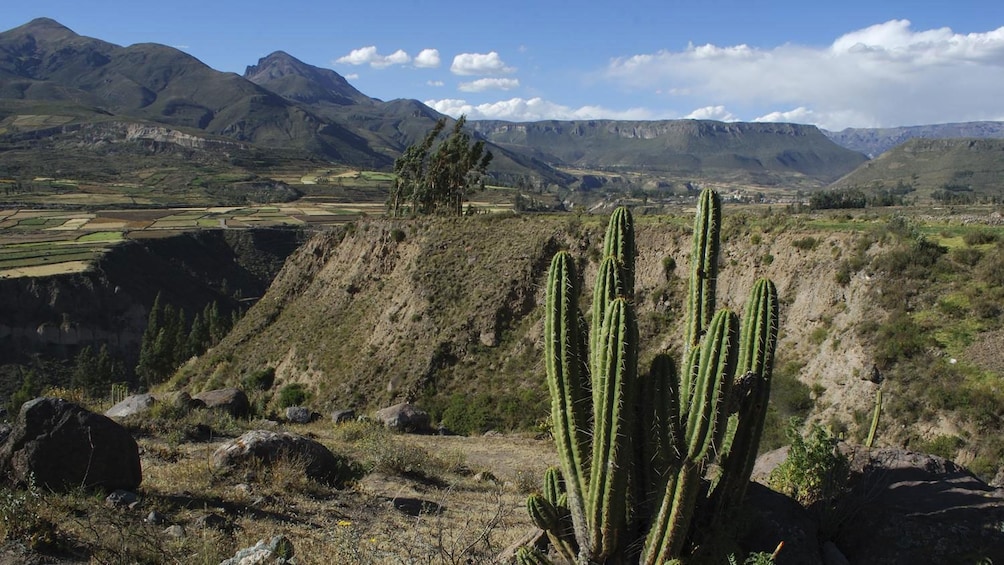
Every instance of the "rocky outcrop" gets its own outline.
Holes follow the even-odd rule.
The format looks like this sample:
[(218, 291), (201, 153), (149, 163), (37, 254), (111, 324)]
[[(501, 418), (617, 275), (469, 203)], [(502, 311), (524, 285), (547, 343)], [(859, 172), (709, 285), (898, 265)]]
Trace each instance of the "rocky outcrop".
[(833, 540), (851, 563), (867, 563), (879, 565), (902, 565), (918, 563), (944, 563), (975, 562), (988, 558), (993, 564), (1004, 561), (1004, 490), (991, 488), (961, 466), (940, 457), (894, 449), (875, 449), (853, 448), (848, 450), (852, 469), (852, 491), (839, 505), (846, 513)]
[(104, 415), (115, 420), (149, 412), (154, 406), (160, 403), (165, 404), (178, 413), (182, 414), (194, 409), (207, 406), (204, 402), (192, 398), (186, 391), (157, 394), (148, 393), (132, 395), (127, 397), (107, 410)]
[(142, 479), (138, 446), (127, 430), (105, 416), (93, 413), (75, 404), (56, 398), (38, 398), (23, 404), (9, 436), (0, 448), (0, 467), (9, 479), (24, 485), (32, 480), (41, 487), (58, 492), (82, 486), (88, 488), (136, 490)]

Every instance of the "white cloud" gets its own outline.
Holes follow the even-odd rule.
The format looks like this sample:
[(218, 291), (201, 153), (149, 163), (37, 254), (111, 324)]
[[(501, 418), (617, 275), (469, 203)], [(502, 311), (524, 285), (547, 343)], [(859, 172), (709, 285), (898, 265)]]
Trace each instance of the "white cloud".
[(460, 99), (426, 100), (425, 104), (442, 113), (455, 117), (465, 114), (469, 119), (492, 119), (512, 121), (566, 120), (599, 119), (642, 120), (652, 119), (651, 112), (639, 108), (618, 111), (596, 106), (584, 106), (577, 108), (568, 107), (536, 97), (528, 99), (518, 98), (474, 105)]
[(409, 63), (411, 60), (410, 56), (404, 51), (399, 49), (390, 55), (380, 55), (377, 50), (376, 46), (367, 46), (357, 49), (353, 49), (349, 54), (335, 60), (335, 64), (346, 64), (357, 65), (369, 64), (371, 67), (380, 69), (395, 65), (401, 65)]
[(435, 68), (439, 67), (441, 63), (439, 50), (435, 49), (424, 49), (415, 56), (414, 61), (415, 67), (424, 68)]
[(458, 89), (464, 92), (481, 92), (489, 90), (510, 90), (514, 88), (518, 88), (520, 84), (518, 79), (504, 78), (482, 78), (469, 82), (464, 82), (459, 84)]
[[(948, 28), (913, 30), (908, 20), (893, 20), (845, 34), (823, 48), (787, 44), (767, 49), (743, 46), (691, 45), (681, 51), (664, 51), (613, 59), (605, 71), (606, 77), (629, 89), (658, 90), (697, 101), (713, 99), (731, 107), (758, 108), (762, 120), (785, 119), (807, 120), (827, 128), (892, 126), (955, 121), (990, 119), (1000, 116), (1000, 92), (1004, 92), (1004, 26), (984, 33), (957, 34)], [(766, 109), (788, 108), (767, 113)]]
[(440, 80), (429, 80), (425, 83), (429, 86), (437, 87), (441, 87), (444, 86), (444, 82)]
[(345, 80), (356, 80), (359, 78), (359, 74), (355, 73), (352, 73), (344, 75)]
[(710, 120), (725, 121), (723, 122), (740, 121), (737, 117), (730, 112), (722, 105), (708, 106), (694, 110), (683, 118), (687, 119)]
[(476, 53), (463, 53), (455, 56), (450, 69), (454, 74), (466, 76), (475, 75), (495, 75), (513, 73), (515, 69), (506, 65), (497, 52), (492, 51), (486, 54)]

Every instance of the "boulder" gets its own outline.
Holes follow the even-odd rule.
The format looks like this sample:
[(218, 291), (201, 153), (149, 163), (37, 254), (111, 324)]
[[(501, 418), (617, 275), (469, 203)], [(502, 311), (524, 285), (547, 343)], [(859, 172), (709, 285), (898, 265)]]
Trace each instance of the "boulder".
[(338, 424), (354, 421), (356, 420), (356, 414), (354, 410), (349, 409), (347, 410), (336, 410), (331, 413), (331, 419), (333, 423)]
[(375, 413), (375, 418), (386, 427), (395, 430), (405, 432), (425, 432), (429, 431), (430, 418), (428, 413), (416, 407), (409, 403), (399, 403), (399, 404), (379, 410)]
[(291, 433), (265, 430), (252, 430), (218, 448), (212, 456), (212, 464), (216, 469), (229, 470), (257, 462), (268, 466), (283, 458), (292, 459), (302, 462), (302, 466), (307, 477), (322, 483), (339, 486), (351, 478), (348, 474), (349, 465), (317, 441)]
[(0, 448), (0, 468), (10, 478), (19, 483), (27, 483), (31, 476), (40, 487), (56, 491), (65, 491), (76, 487), (101, 488), (110, 491), (120, 489), (135, 491), (140, 484), (142, 477), (138, 446), (127, 430), (106, 416), (96, 414), (63, 399), (42, 397), (26, 402), (21, 408), (10, 434)]
[(157, 404), (165, 404), (178, 413), (185, 414), (196, 408), (202, 408), (206, 406), (204, 402), (192, 398), (187, 392), (178, 391), (169, 393), (153, 394), (149, 393), (130, 395), (107, 410), (105, 416), (115, 419), (121, 419), (148, 412)]
[(218, 409), (224, 410), (235, 417), (247, 417), (250, 413), (250, 403), (248, 397), (242, 390), (235, 388), (225, 388), (195, 394), (193, 398), (203, 402), (207, 408)]
[(320, 415), (305, 407), (299, 406), (291, 406), (286, 408), (286, 419), (288, 422), (300, 424), (306, 424), (318, 419)]
[(130, 395), (107, 410), (104, 415), (110, 418), (120, 419), (143, 413), (148, 412), (156, 402), (154, 395), (149, 393)]
[(894, 449), (867, 449), (860, 446), (846, 449), (851, 463), (851, 492), (840, 503), (847, 517), (839, 525), (833, 540), (850, 563), (890, 564), (978, 562), (982, 558), (994, 563), (1004, 563), (1004, 528), (991, 526), (1004, 524), (1004, 493), (985, 484), (961, 466), (940, 457)]
[(740, 541), (741, 547), (748, 552), (763, 552), (772, 553), (783, 540), (784, 545), (775, 562), (779, 565), (813, 565), (823, 563), (818, 540), (818, 526), (810, 513), (794, 500), (757, 483), (750, 483), (745, 501), (745, 513), (742, 522), (749, 525)]

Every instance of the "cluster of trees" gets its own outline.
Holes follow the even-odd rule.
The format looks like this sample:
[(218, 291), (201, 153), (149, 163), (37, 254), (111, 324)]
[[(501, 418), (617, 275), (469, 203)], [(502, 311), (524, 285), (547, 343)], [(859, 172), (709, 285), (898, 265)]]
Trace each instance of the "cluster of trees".
[(70, 382), (72, 388), (83, 390), (92, 397), (99, 397), (107, 394), (112, 383), (124, 381), (126, 376), (125, 366), (121, 359), (110, 353), (107, 344), (102, 344), (96, 354), (92, 346), (86, 346), (75, 356)]
[(462, 203), (475, 186), (483, 186), (483, 178), (493, 157), (492, 153), (486, 150), (484, 140), (478, 140), (471, 144), (471, 136), (463, 130), (467, 117), (462, 116), (455, 122), (450, 134), (436, 145), (437, 140), (446, 128), (446, 119), (440, 119), (422, 141), (407, 148), (400, 158), (395, 161), (394, 171), (396, 176), (388, 204), (389, 211), (392, 216), (427, 214), (462, 215)]
[(876, 186), (867, 194), (859, 188), (853, 188), (833, 190), (825, 190), (814, 193), (810, 196), (810, 208), (815, 210), (895, 206), (905, 205), (905, 196), (915, 189), (909, 184), (905, 184), (901, 181), (896, 187), (891, 189), (880, 186)]
[(206, 306), (201, 313), (196, 313), (189, 325), (184, 309), (176, 308), (169, 304), (161, 305), (161, 297), (158, 293), (149, 315), (148, 322), (142, 338), (139, 357), (135, 371), (137, 376), (149, 386), (162, 382), (169, 376), (185, 361), (193, 356), (201, 354), (221, 340), (231, 329), (239, 315), (236, 311), (229, 317), (221, 315), (218, 304), (214, 301)]

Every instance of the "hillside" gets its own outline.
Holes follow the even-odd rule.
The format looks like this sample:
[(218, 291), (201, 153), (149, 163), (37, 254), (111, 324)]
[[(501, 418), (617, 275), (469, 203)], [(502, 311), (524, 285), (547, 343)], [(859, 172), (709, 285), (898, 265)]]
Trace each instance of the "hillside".
[(932, 139), (914, 138), (880, 155), (833, 184), (831, 188), (838, 189), (859, 188), (867, 191), (879, 188), (909, 187), (914, 190), (908, 198), (924, 199), (933, 198), (939, 202), (960, 204), (980, 202), (998, 202), (1004, 199), (1004, 139)]
[(766, 123), (727, 123), (711, 121), (683, 120), (643, 122), (596, 120), (592, 121), (552, 121), (525, 123), (486, 121), (471, 122), (473, 127), (486, 138), (505, 147), (530, 153), (547, 162), (573, 168), (620, 173), (636, 171), (677, 181), (697, 179), (715, 182), (744, 183), (758, 186), (819, 187), (845, 174), (866, 160), (864, 156), (834, 145), (813, 126)]
[(821, 130), (825, 135), (840, 146), (865, 154), (871, 158), (875, 158), (896, 146), (914, 138), (937, 139), (972, 138), (1004, 138), (1004, 122), (984, 121), (980, 122), (968, 122), (911, 126), (888, 128), (849, 128), (839, 131)]
[[(602, 232), (601, 218), (521, 217), (362, 223), (346, 233), (318, 235), (291, 257), (269, 291), (218, 347), (179, 371), (170, 385), (195, 391), (236, 384), (266, 366), (276, 369), (276, 392), (296, 383), (310, 392), (310, 405), (321, 411), (349, 408), (365, 411), (405, 400), (414, 400), (460, 432), (531, 426), (547, 412), (541, 349), (543, 273), (556, 249), (569, 249), (584, 262), (586, 281), (594, 277)], [(1004, 446), (984, 435), (1002, 421), (1001, 407), (981, 403), (978, 417), (943, 399), (986, 390), (987, 383), (1000, 382), (1002, 369), (971, 360), (949, 367), (947, 356), (969, 359), (964, 347), (980, 340), (1000, 340), (999, 326), (974, 296), (959, 313), (978, 308), (964, 342), (944, 341), (920, 377), (916, 368), (926, 349), (901, 349), (901, 319), (888, 314), (908, 303), (924, 325), (956, 318), (937, 317), (939, 296), (961, 292), (912, 278), (905, 266), (887, 271), (887, 252), (925, 260), (923, 250), (911, 251), (911, 236), (888, 232), (884, 222), (850, 221), (841, 230), (810, 228), (800, 220), (782, 216), (754, 217), (743, 214), (726, 218), (726, 240), (719, 292), (723, 305), (739, 309), (756, 275), (774, 278), (783, 301), (781, 334), (767, 445), (780, 445), (783, 422), (791, 415), (809, 416), (859, 437), (867, 424), (878, 385), (885, 374), (889, 413), (880, 432), (884, 442), (920, 446), (944, 436), (961, 438), (949, 457), (964, 446), (992, 476)], [(644, 217), (637, 230), (639, 253), (637, 297), (644, 360), (659, 348), (676, 349), (690, 245), (686, 218)], [(918, 395), (939, 387), (933, 380), (938, 372), (964, 370), (973, 377), (957, 376), (938, 402)], [(945, 268), (961, 273), (980, 270), (945, 255)], [(990, 300), (1004, 293), (1004, 280), (980, 290)], [(908, 327), (911, 339), (920, 339), (919, 325)], [(975, 251), (978, 258), (993, 262), (993, 254)], [(913, 363), (900, 372), (898, 363)]]

